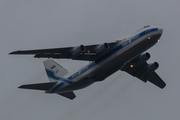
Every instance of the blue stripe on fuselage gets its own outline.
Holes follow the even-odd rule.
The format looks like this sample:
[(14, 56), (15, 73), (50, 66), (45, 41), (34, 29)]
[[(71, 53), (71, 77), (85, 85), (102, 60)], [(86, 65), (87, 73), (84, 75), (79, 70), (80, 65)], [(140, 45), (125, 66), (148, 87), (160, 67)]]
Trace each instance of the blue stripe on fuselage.
[(130, 40), (128, 40), (124, 42), (109, 52), (101, 57), (95, 60), (96, 63), (98, 63), (104, 60), (112, 55), (126, 46), (130, 44), (141, 37), (151, 32), (158, 30), (158, 28), (152, 28), (154, 29), (147, 30), (140, 33), (136, 35), (130, 39), (131, 42), (128, 41)]
[(126, 41), (121, 44), (107, 53), (107, 54), (104, 55), (92, 62), (88, 65), (86, 67), (82, 68), (80, 74), (79, 71), (75, 73), (69, 77), (67, 78), (71, 80), (77, 77), (91, 68), (96, 64), (94, 63), (99, 63), (112, 55), (125, 47), (138, 39), (143, 36), (150, 33), (158, 30), (158, 28), (151, 28), (153, 29), (149, 29), (142, 32), (132, 37), (130, 41), (132, 42), (129, 42), (129, 40)]
[[(115, 48), (110, 51), (106, 54), (104, 55), (92, 62), (88, 65), (80, 70), (80, 73), (79, 71), (75, 73), (66, 79), (72, 80), (73, 79), (74, 79), (82, 74), (87, 71), (98, 63), (99, 63), (112, 55), (125, 47), (131, 43), (135, 41), (141, 37), (145, 35), (158, 30), (158, 28), (154, 28), (152, 29), (146, 30), (134, 36), (130, 39), (131, 42), (128, 41), (130, 40), (128, 40), (124, 42)], [(63, 85), (65, 84), (59, 83), (52, 91), (52, 92), (54, 91)], [(58, 78), (53, 75), (55, 74), (51, 75), (52, 76), (57, 79)], [(51, 74), (53, 73), (48, 73)], [(69, 80), (68, 82), (70, 82)]]

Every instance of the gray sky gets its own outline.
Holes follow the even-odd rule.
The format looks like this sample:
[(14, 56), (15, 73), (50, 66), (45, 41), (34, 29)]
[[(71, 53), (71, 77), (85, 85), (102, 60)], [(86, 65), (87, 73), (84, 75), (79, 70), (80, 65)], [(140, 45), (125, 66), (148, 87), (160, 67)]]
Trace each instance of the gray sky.
[[(179, 95), (180, 87), (179, 70), (180, 66), (179, 61), (179, 53), (180, 49), (179, 44), (180, 37), (179, 36), (180, 31), (179, 0), (157, 0), (153, 1), (147, 0), (50, 0), (0, 0), (0, 7), (0, 65), (1, 63), (0, 76), (1, 81), (0, 88), (0, 119), (5, 120), (25, 120), (39, 119), (48, 120), (52, 119), (79, 120), (83, 119), (90, 120), (102, 120), (106, 119), (117, 120), (121, 119), (128, 120), (162, 120), (166, 119), (177, 120), (180, 118), (180, 93)], [(86, 45), (91, 44), (109, 42), (125, 37), (145, 25), (154, 25), (162, 27), (164, 31), (160, 41), (148, 51), (151, 55), (149, 62), (159, 61), (160, 67), (157, 71), (167, 84), (166, 88), (162, 90), (158, 88), (150, 83), (145, 84), (139, 80), (123, 72), (119, 71), (114, 74), (102, 82), (96, 83), (87, 88), (81, 90), (75, 91), (77, 98), (72, 101), (57, 95), (52, 95), (46, 94), (41, 91), (21, 90), (16, 88), (25, 83), (48, 82), (42, 62), (47, 59), (34, 59), (33, 56), (9, 56), (8, 53), (16, 50), (23, 49), (51, 48), (56, 47), (74, 46), (82, 44)], [(84, 62), (79, 62), (68, 60), (55, 60), (69, 70), (77, 67)]]

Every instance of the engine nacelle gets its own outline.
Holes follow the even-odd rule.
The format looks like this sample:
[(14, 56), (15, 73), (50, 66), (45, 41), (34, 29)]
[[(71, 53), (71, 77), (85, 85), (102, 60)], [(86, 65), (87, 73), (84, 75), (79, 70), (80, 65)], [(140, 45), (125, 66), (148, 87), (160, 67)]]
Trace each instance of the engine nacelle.
[(140, 64), (145, 62), (150, 58), (150, 54), (148, 52), (140, 55), (139, 56), (136, 61)]
[(110, 48), (109, 44), (108, 43), (104, 43), (104, 44), (98, 46), (95, 50), (96, 53), (99, 54), (103, 53), (104, 52)]
[(79, 53), (83, 53), (86, 49), (84, 45), (79, 45), (81, 46), (76, 47), (71, 51), (71, 55), (74, 57), (78, 56), (79, 55), (81, 54)]
[(156, 62), (149, 64), (147, 68), (144, 70), (149, 73), (150, 73), (155, 71), (159, 66), (160, 65)]

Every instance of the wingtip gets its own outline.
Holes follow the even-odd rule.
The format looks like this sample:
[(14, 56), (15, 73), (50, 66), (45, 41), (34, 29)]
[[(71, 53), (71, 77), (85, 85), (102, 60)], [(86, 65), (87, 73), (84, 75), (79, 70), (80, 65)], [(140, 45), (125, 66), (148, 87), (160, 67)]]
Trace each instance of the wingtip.
[(17, 88), (23, 88), (23, 85), (22, 85)]
[(161, 89), (165, 88), (166, 87), (166, 83), (163, 84), (165, 85), (162, 85)]
[(162, 84), (158, 86), (159, 88), (164, 89), (166, 87), (166, 83), (164, 82), (162, 83), (160, 83)]
[(9, 55), (13, 54), (17, 54), (21, 51), (19, 49), (18, 51), (14, 51), (9, 53)]
[(8, 54), (10, 55), (14, 53), (12, 52), (10, 53)]
[(27, 89), (27, 85), (22, 85), (17, 88), (23, 89)]

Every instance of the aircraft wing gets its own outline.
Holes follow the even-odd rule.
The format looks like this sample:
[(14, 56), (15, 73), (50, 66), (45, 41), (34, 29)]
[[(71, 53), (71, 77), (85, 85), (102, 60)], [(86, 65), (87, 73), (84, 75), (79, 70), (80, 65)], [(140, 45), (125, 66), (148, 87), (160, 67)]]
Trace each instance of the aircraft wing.
[[(57, 59), (61, 58), (68, 59), (79, 60), (92, 61), (96, 59), (98, 57), (106, 52), (106, 50), (104, 50), (101, 54), (97, 54), (96, 50), (101, 50), (102, 52), (102, 48), (100, 44), (94, 44), (96, 45), (91, 45), (83, 46), (83, 45), (75, 47), (70, 47), (58, 48), (46, 49), (30, 50), (23, 50), (15, 51), (8, 54), (12, 54), (29, 55), (36, 55), (33, 57), (38, 58), (57, 58)], [(108, 50), (113, 48), (116, 44), (116, 42), (112, 42), (110, 43), (105, 43), (109, 46)], [(78, 49), (82, 47), (83, 49), (83, 47), (85, 48), (83, 52)]]
[(121, 70), (126, 72), (135, 77), (136, 77), (144, 82), (147, 82), (148, 81), (162, 89), (166, 86), (166, 83), (161, 79), (157, 73), (153, 70), (150, 72), (147, 71), (147, 69), (149, 66), (150, 65), (146, 62), (140, 63), (136, 62), (133, 60), (129, 62), (121, 69)]

